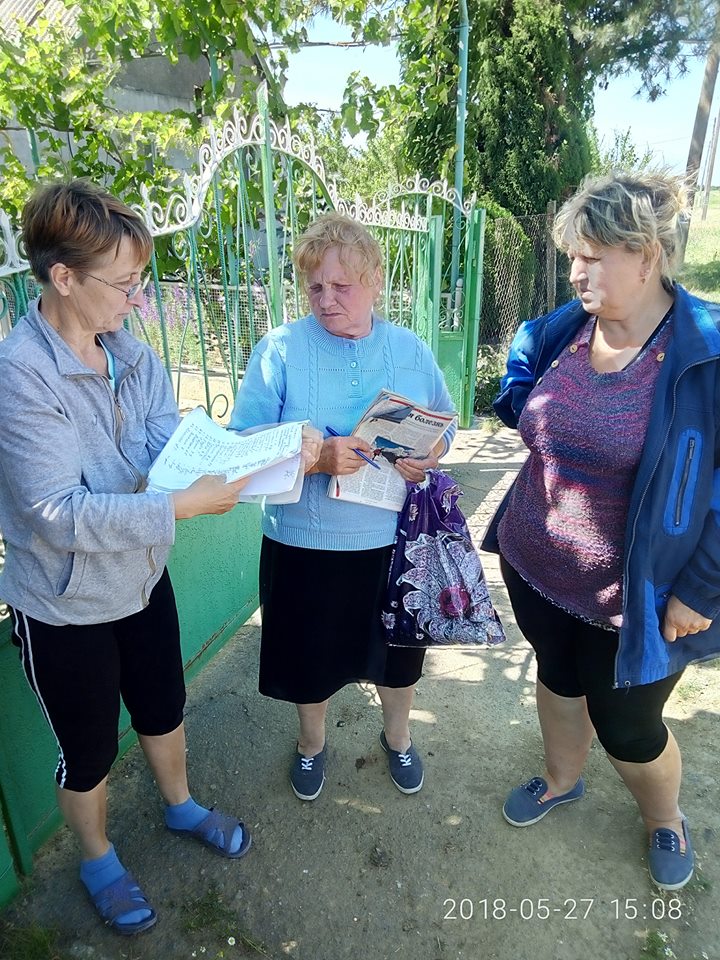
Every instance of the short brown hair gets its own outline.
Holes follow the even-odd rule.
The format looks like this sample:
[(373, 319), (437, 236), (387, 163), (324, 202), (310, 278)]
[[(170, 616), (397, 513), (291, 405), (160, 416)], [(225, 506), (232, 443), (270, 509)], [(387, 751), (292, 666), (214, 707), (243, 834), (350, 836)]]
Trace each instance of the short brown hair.
[(318, 267), (329, 249), (336, 248), (341, 263), (358, 270), (361, 282), (367, 286), (372, 286), (378, 277), (382, 277), (383, 255), (380, 245), (365, 226), (348, 216), (335, 212), (320, 215), (296, 241), (293, 253), (293, 261), (304, 282), (310, 272)]
[(22, 215), (22, 235), (26, 254), (36, 278), (42, 283), (50, 282), (49, 271), (57, 262), (79, 270), (92, 269), (99, 259), (112, 250), (117, 251), (123, 239), (128, 238), (137, 253), (139, 262), (145, 263), (149, 260), (153, 247), (153, 240), (148, 228), (137, 213), (106, 191), (84, 180), (74, 180), (67, 183), (56, 183), (39, 188), (25, 205)]

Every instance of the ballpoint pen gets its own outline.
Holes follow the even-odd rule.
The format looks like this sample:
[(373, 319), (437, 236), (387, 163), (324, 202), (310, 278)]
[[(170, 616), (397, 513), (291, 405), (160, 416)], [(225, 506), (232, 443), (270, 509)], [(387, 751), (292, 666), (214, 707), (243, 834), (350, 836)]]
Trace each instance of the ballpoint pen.
[[(364, 460), (370, 465), (376, 469), (380, 470), (381, 469), (380, 465), (376, 463), (370, 458), (359, 450), (355, 448), (352, 448), (353, 452), (355, 453)], [(335, 437), (339, 437), (340, 435), (337, 431), (330, 427), (326, 425), (326, 430), (331, 436)]]

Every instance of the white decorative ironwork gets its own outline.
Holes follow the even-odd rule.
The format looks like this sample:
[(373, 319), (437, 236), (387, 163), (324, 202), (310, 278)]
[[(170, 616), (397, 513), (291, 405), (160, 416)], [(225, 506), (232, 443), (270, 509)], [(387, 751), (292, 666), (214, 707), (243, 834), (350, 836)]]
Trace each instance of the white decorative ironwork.
[(418, 232), (426, 232), (428, 228), (428, 222), (426, 216), (414, 214), (403, 209), (395, 210), (375, 204), (368, 206), (357, 194), (353, 202), (346, 201), (335, 194), (332, 199), (336, 210), (368, 226), (395, 228)]
[(0, 277), (9, 276), (13, 274), (25, 272), (30, 269), (30, 265), (22, 256), (19, 231), (14, 232), (6, 213), (0, 208)]
[(388, 203), (397, 198), (408, 196), (430, 196), (439, 198), (456, 208), (466, 216), (471, 214), (477, 202), (477, 194), (473, 193), (468, 199), (462, 200), (457, 190), (449, 185), (446, 179), (434, 181), (422, 177), (417, 172), (414, 177), (410, 177), (402, 183), (391, 185), (386, 189), (375, 194), (372, 199), (373, 205)]
[[(258, 113), (248, 120), (234, 107), (232, 116), (218, 128), (211, 122), (207, 123), (208, 138), (200, 147), (198, 153), (198, 172), (192, 175), (183, 174), (181, 191), (172, 192), (164, 204), (152, 198), (146, 186), (140, 187), (144, 204), (134, 207), (146, 223), (153, 236), (167, 235), (195, 225), (200, 218), (212, 180), (221, 163), (236, 151), (246, 147), (266, 146), (265, 123)], [(271, 148), (303, 164), (321, 183), (335, 209), (371, 226), (398, 228), (419, 232), (428, 230), (427, 217), (403, 210), (393, 210), (387, 204), (387, 196), (368, 205), (358, 197), (350, 202), (339, 195), (336, 182), (328, 179), (323, 160), (318, 154), (313, 140), (305, 141), (292, 130), (287, 119), (280, 126), (271, 119), (267, 121), (268, 138)], [(427, 183), (428, 192), (458, 205), (452, 188), (448, 188), (446, 182), (435, 184), (417, 179), (409, 184)], [(405, 184), (393, 197), (413, 192)]]

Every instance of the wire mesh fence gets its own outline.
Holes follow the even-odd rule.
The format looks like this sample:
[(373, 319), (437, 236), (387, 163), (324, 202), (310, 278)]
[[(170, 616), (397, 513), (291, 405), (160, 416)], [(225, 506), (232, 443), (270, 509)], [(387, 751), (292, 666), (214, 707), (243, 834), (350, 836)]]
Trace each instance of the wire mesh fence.
[(227, 287), (211, 282), (195, 290), (182, 281), (159, 283), (160, 295), (146, 297), (142, 308), (134, 312), (129, 319), (129, 326), (132, 333), (150, 344), (162, 359), (168, 353), (169, 367), (174, 370), (185, 368), (225, 373), (231, 368), (230, 357), (234, 351), (240, 369), (244, 369), (253, 346), (271, 327), (266, 289), (261, 285), (252, 285), (249, 295), (247, 287)]
[(486, 233), (480, 342), (507, 348), (520, 322), (540, 315), (569, 300), (574, 294), (569, 282), (566, 258), (557, 253), (551, 236), (552, 212), (524, 217), (500, 217), (489, 220)]

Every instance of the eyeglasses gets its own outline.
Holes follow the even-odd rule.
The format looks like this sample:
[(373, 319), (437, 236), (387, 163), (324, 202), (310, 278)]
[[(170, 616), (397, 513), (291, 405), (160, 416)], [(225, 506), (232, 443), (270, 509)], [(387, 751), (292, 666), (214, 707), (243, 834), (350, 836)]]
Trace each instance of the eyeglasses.
[(136, 296), (138, 292), (145, 290), (151, 278), (151, 274), (148, 273), (141, 277), (140, 281), (127, 288), (122, 287), (82, 270), (75, 268), (76, 272), (93, 279), (117, 290), (125, 294), (126, 298), (129, 300)]

